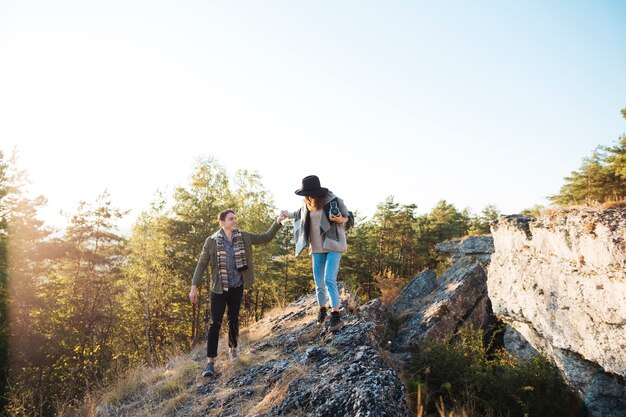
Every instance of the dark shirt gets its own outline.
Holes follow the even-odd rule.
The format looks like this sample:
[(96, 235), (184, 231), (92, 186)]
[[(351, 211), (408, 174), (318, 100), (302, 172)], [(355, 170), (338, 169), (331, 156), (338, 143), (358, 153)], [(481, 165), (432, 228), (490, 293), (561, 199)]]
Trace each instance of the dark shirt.
[(234, 288), (243, 285), (243, 278), (241, 272), (237, 271), (235, 260), (235, 254), (233, 242), (228, 240), (222, 230), (223, 241), (226, 254), (227, 267), (228, 279), (228, 284), (229, 288)]

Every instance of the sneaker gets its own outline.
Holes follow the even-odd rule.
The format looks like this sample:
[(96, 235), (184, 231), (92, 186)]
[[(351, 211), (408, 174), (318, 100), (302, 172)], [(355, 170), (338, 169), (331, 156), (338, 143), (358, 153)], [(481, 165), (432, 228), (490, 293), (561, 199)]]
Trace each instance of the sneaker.
[(318, 325), (320, 325), (324, 323), (326, 319), (327, 315), (327, 308), (325, 307), (320, 307), (317, 320)]
[(237, 360), (239, 357), (237, 348), (230, 348), (229, 351), (229, 356), (230, 360)]
[(342, 320), (339, 312), (331, 312), (331, 317), (329, 321), (329, 331), (331, 332), (335, 332), (342, 328), (344, 324)]
[(205, 377), (212, 377), (215, 375), (214, 364), (215, 363), (207, 363), (202, 373), (202, 376)]

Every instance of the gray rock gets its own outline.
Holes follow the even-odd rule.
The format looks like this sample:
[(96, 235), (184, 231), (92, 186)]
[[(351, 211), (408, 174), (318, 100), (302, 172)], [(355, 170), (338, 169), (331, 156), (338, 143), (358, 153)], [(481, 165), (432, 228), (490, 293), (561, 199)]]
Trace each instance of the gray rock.
[(561, 370), (566, 380), (581, 396), (596, 415), (624, 415), (624, 384), (626, 373), (626, 208), (599, 211), (571, 209), (547, 213), (535, 219), (519, 216), (503, 216), (491, 225), (496, 252), (492, 255), (488, 281), (488, 290), (494, 312), (504, 321), (516, 329), (536, 350), (549, 356)]
[(392, 303), (390, 310), (392, 314), (397, 316), (404, 312), (416, 307), (422, 304), (424, 299), (438, 286), (436, 274), (433, 270), (426, 269), (404, 287), (404, 288)]
[(454, 239), (438, 243), (435, 246), (435, 250), (442, 253), (455, 254), (459, 253), (459, 248), (461, 241), (460, 237), (456, 239)]
[(385, 327), (389, 325), (389, 320), (390, 316), (388, 310), (382, 303), (380, 299), (374, 299), (361, 306), (357, 309), (358, 315), (365, 321), (372, 322), (375, 326)]
[[(396, 336), (393, 342), (393, 351), (405, 351), (414, 348), (420, 341), (439, 339), (449, 340), (462, 326), (471, 325), (476, 328), (482, 327), (489, 321), (490, 313), (486, 283), (487, 276), (485, 268), (481, 264), (469, 259), (462, 259), (450, 268), (438, 279), (432, 278), (436, 284), (434, 288), (421, 297), (412, 299), (410, 303), (404, 302), (391, 308), (395, 313), (396, 320), (401, 322)], [(404, 300), (412, 297), (402, 293), (397, 299)], [(412, 288), (411, 282), (403, 291)]]
[[(345, 326), (336, 333), (330, 333), (316, 324), (317, 307), (313, 293), (285, 307), (285, 312), (262, 320), (248, 328), (250, 333), (264, 335), (245, 347), (251, 358), (260, 357), (270, 352), (279, 359), (245, 367), (223, 383), (211, 381), (205, 391), (214, 398), (206, 407), (205, 412), (220, 410), (220, 415), (241, 415), (241, 405), (245, 398), (255, 395), (272, 399), (272, 407), (249, 411), (247, 415), (264, 416), (304, 415), (311, 416), (412, 416), (405, 401), (405, 388), (397, 373), (382, 359), (377, 340), (375, 316), (383, 320), (386, 313), (383, 306), (373, 302), (359, 310), (359, 315), (342, 314)], [(272, 392), (281, 392), (277, 398)], [(343, 292), (344, 297), (350, 297), (349, 293)]]
[(407, 417), (411, 415), (404, 400), (405, 390), (395, 371), (391, 370), (380, 357), (377, 350), (367, 346), (358, 346), (341, 357), (341, 361), (336, 361), (315, 375), (309, 374), (291, 383), (287, 395), (280, 404), (271, 409), (265, 416), (278, 416), (294, 414), (312, 416), (372, 416)]
[(526, 361), (538, 354), (537, 350), (514, 328), (506, 324), (503, 338), (504, 340), (504, 348), (520, 361)]
[(494, 251), (493, 236), (470, 236), (463, 239), (455, 239), (436, 244), (435, 248), (438, 252), (450, 254), (451, 258), (451, 262), (454, 263), (466, 257), (472, 257), (477, 259), (484, 264), (489, 264), (491, 255)]
[(492, 254), (494, 251), (494, 242), (492, 236), (469, 236), (460, 243), (459, 248), (459, 252), (467, 255), (488, 254)]

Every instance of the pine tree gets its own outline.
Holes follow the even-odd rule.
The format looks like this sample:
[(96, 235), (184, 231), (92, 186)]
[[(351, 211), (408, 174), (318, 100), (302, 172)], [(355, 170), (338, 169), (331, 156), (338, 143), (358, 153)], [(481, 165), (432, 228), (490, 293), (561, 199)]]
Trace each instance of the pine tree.
[[(167, 232), (171, 240), (169, 249), (174, 271), (174, 277), (189, 286), (205, 240), (217, 230), (217, 216), (220, 211), (227, 208), (232, 208), (234, 201), (230, 188), (228, 176), (224, 168), (214, 158), (210, 157), (197, 160), (188, 186), (176, 188), (174, 195), (173, 214), (169, 223)], [(203, 340), (209, 316), (209, 294), (205, 285), (199, 289), (198, 303), (191, 305), (186, 299), (186, 305), (188, 309), (188, 319), (190, 323), (190, 339), (195, 343)], [(206, 281), (206, 272), (203, 280)]]
[(7, 293), (8, 259), (7, 255), (8, 251), (8, 209), (4, 200), (8, 193), (7, 174), (8, 167), (4, 160), (4, 156), (2, 151), (0, 151), (0, 415), (6, 415), (6, 410), (8, 394), (7, 380), (8, 374), (9, 330), (7, 301), (8, 297)]
[[(548, 197), (552, 202), (564, 206), (569, 205), (601, 203), (614, 200), (620, 200), (626, 198), (626, 135), (622, 135), (619, 139), (617, 145), (608, 147), (598, 146), (589, 157), (584, 158), (581, 167), (577, 170), (572, 172), (570, 176), (565, 178), (565, 184), (561, 187), (559, 194)], [(626, 109), (622, 109), (622, 114), (626, 119)]]
[(124, 355), (119, 355), (118, 348), (121, 344), (118, 329), (123, 320), (120, 299), (124, 291), (121, 269), (126, 254), (125, 239), (116, 232), (116, 222), (126, 214), (120, 210), (114, 208), (107, 193), (103, 193), (97, 200), (95, 206), (81, 202), (69, 225), (63, 238), (64, 253), (52, 266), (39, 287), (40, 309), (34, 312), (37, 319), (34, 326), (44, 337), (46, 367), (41, 377), (48, 384), (46, 394), (57, 403), (69, 404), (78, 399), (95, 383), (106, 382), (111, 376), (114, 360), (124, 362)]
[(125, 349), (130, 352), (136, 352), (138, 358), (151, 366), (162, 361), (171, 347), (189, 348), (190, 344), (188, 328), (189, 303), (186, 295), (189, 289), (189, 283), (177, 277), (171, 254), (169, 227), (170, 221), (165, 210), (166, 202), (162, 195), (158, 195), (149, 210), (142, 212), (133, 227), (128, 246), (129, 254), (127, 262), (123, 267), (127, 290), (123, 296), (124, 316), (126, 317), (123, 328), (125, 335), (124, 339), (132, 342)]

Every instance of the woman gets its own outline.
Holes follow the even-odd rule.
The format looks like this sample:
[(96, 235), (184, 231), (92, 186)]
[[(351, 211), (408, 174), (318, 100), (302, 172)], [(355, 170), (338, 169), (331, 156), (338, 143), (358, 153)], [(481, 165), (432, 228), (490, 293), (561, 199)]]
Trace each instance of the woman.
[(284, 210), (280, 214), (295, 219), (294, 228), (297, 257), (307, 245), (312, 256), (313, 275), (316, 287), (317, 300), (320, 307), (318, 318), (318, 323), (322, 326), (327, 316), (327, 302), (330, 298), (331, 315), (328, 329), (333, 333), (343, 326), (339, 311), (340, 301), (337, 285), (337, 277), (341, 256), (347, 249), (347, 244), (344, 226), (348, 219), (348, 211), (343, 201), (326, 188), (321, 187), (319, 178), (314, 175), (303, 178), (301, 188), (295, 191), (296, 194), (304, 197), (303, 205), (299, 210), (292, 213)]

